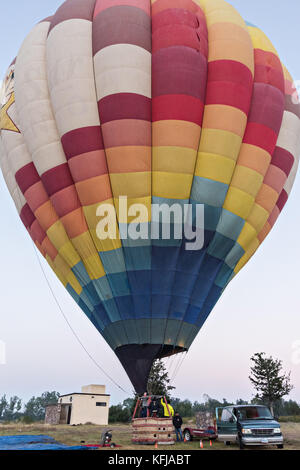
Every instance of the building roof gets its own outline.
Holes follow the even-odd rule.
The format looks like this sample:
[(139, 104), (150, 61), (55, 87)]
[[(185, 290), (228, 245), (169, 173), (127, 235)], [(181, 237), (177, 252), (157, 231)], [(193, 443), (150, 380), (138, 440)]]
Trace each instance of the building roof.
[(75, 393), (71, 393), (62, 395), (61, 394), (59, 398), (75, 395), (80, 395), (97, 396), (105, 396), (110, 397), (110, 394), (106, 394), (92, 393), (87, 393), (77, 392), (73, 392)]

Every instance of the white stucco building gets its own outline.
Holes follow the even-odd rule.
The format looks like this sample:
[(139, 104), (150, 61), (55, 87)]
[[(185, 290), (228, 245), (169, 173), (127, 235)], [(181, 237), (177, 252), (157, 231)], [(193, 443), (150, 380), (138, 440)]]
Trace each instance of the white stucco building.
[[(67, 424), (74, 425), (90, 423), (101, 425), (108, 425), (109, 407), (110, 395), (106, 393), (106, 389), (105, 385), (88, 385), (82, 387), (81, 392), (76, 392), (64, 395), (59, 398), (58, 405), (56, 405), (48, 407), (48, 415), (52, 414), (53, 418), (52, 423), (54, 424), (53, 420), (55, 420), (54, 415), (55, 413), (54, 406), (57, 406), (56, 418), (57, 424)], [(46, 412), (46, 422), (50, 422), (47, 418), (47, 409)]]

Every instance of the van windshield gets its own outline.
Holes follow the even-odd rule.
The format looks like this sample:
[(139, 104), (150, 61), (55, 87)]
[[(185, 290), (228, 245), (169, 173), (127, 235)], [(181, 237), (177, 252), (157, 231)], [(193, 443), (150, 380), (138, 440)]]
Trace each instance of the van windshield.
[(244, 407), (236, 409), (234, 414), (241, 420), (248, 420), (267, 419), (273, 419), (272, 415), (267, 407), (257, 407), (253, 406), (251, 407)]

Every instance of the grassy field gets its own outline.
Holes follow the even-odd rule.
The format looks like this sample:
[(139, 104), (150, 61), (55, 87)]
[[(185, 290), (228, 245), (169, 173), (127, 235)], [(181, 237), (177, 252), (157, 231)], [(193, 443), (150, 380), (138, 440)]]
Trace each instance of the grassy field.
[[(0, 435), (8, 435), (31, 434), (35, 435), (42, 434), (48, 435), (60, 442), (67, 445), (80, 445), (81, 441), (85, 441), (87, 445), (98, 443), (102, 430), (106, 428), (94, 425), (69, 426), (65, 425), (54, 426), (39, 424), (26, 425), (18, 424), (0, 424)], [(113, 430), (113, 442), (122, 445), (122, 450), (153, 449), (153, 446), (139, 446), (131, 443), (131, 429), (130, 425), (119, 424), (115, 424), (108, 427)], [(209, 441), (203, 441), (203, 449), (200, 449), (199, 440), (187, 443), (179, 443), (172, 446), (159, 446), (159, 450), (180, 450), (184, 449), (197, 450), (238, 450), (238, 445), (225, 446), (222, 442), (213, 442), (211, 447)], [(285, 440), (285, 449), (292, 450), (300, 450), (300, 423), (286, 422), (281, 424)], [(276, 447), (268, 447), (271, 449), (276, 449)]]

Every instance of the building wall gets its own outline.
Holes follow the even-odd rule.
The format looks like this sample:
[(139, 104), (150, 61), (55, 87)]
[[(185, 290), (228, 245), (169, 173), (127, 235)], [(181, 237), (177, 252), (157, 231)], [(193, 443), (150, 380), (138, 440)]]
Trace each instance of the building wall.
[(92, 384), (90, 385), (82, 386), (81, 391), (83, 392), (81, 393), (98, 394), (105, 394), (106, 392), (106, 386), (104, 385), (98, 385)]
[[(105, 395), (81, 394), (75, 394), (66, 396), (60, 398), (62, 404), (72, 404), (72, 409), (70, 425), (85, 424), (88, 422), (99, 425), (108, 425), (109, 408), (109, 404), (110, 396)], [(106, 406), (97, 406), (97, 403), (101, 403)]]
[(48, 405), (47, 407), (46, 405), (45, 418), (45, 424), (56, 425), (58, 425), (60, 420), (60, 405)]

